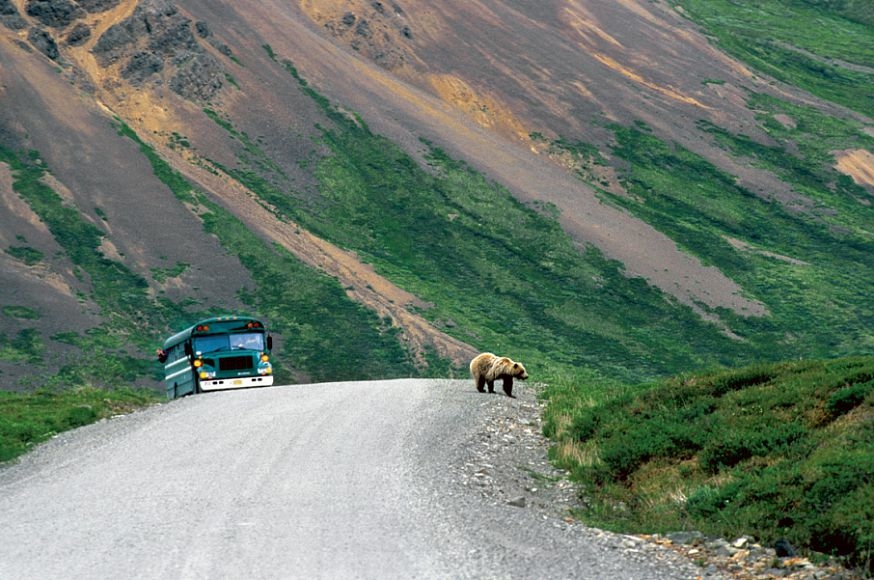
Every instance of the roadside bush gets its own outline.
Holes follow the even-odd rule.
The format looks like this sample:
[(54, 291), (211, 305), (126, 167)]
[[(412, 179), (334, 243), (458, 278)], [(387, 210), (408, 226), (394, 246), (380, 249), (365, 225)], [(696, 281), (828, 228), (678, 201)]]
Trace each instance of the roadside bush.
[[(784, 537), (799, 548), (841, 557), (849, 564), (871, 571), (874, 521), (874, 432), (871, 428), (873, 355), (823, 361), (800, 361), (671, 378), (660, 383), (616, 389), (617, 395), (601, 390), (602, 399), (575, 413), (572, 427), (551, 434), (559, 442), (553, 453), (592, 496), (576, 514), (583, 521), (622, 533), (662, 533), (687, 528), (722, 537), (750, 535), (766, 545)], [(563, 385), (555, 408), (551, 399), (546, 411), (546, 420), (572, 405), (568, 387)], [(581, 445), (565, 444), (570, 436), (582, 436), (586, 453), (580, 453)], [(841, 421), (820, 421), (827, 412), (841, 417)], [(581, 392), (599, 391), (597, 387), (579, 386)]]
[(862, 403), (866, 397), (874, 393), (874, 380), (869, 380), (868, 382), (852, 385), (834, 392), (826, 401), (826, 408), (832, 417), (843, 415), (851, 411)]
[(754, 457), (764, 457), (774, 453), (788, 454), (795, 443), (800, 441), (806, 433), (806, 429), (802, 425), (791, 423), (768, 428), (763, 430), (759, 425), (745, 430), (722, 433), (715, 437), (707, 444), (703, 448), (698, 456), (699, 463), (706, 472), (717, 474), (721, 469), (733, 467), (743, 461)]
[(29, 393), (15, 393), (0, 391), (0, 462), (8, 461), (25, 453), (35, 445), (49, 439), (58, 433), (89, 424), (110, 416), (129, 412), (152, 404), (163, 398), (158, 393), (146, 390), (118, 389), (108, 390), (87, 387), (58, 390), (43, 389)]

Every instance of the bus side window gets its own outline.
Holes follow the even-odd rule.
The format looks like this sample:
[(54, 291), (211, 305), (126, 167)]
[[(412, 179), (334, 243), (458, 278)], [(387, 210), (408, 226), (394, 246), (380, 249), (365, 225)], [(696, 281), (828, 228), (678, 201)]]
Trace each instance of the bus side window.
[(176, 361), (179, 357), (179, 351), (180, 353), (179, 345), (176, 345), (159, 354), (158, 357), (159, 361), (164, 362), (172, 362)]

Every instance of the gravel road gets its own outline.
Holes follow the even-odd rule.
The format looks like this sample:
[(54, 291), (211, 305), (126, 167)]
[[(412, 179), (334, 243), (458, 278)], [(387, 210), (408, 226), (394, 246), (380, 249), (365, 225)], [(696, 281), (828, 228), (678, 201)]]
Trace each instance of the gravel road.
[(60, 435), (17, 462), (0, 469), (0, 579), (143, 578), (503, 578), (652, 579), (695, 578), (701, 570), (674, 553), (633, 537), (609, 534), (564, 519), (561, 504), (574, 493), (547, 462), (537, 422), (537, 403), (529, 385), (521, 386), (519, 399), (477, 393), (468, 381), (403, 380), (287, 386), (200, 395), (171, 402)]

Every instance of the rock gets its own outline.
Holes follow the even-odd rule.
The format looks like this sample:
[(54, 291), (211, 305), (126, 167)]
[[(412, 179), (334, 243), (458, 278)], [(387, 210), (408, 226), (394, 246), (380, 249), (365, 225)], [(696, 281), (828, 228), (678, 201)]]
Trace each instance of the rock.
[(98, 64), (105, 67), (113, 63), (123, 56), (124, 49), (134, 44), (135, 36), (124, 21), (111, 27), (102, 34), (92, 49)]
[(58, 46), (52, 36), (45, 30), (41, 28), (35, 27), (30, 30), (28, 34), (28, 40), (36, 49), (47, 57), (52, 60), (57, 60), (59, 56)]
[[(141, 84), (152, 78), (155, 83), (163, 82), (155, 73), (163, 72), (170, 77), (169, 86), (174, 92), (189, 100), (208, 101), (224, 86), (226, 75), (220, 63), (197, 42), (194, 30), (201, 39), (211, 35), (208, 25), (204, 22), (194, 24), (179, 12), (173, 4), (165, 0), (144, 0), (137, 7), (131, 16), (108, 29), (95, 44), (92, 51), (100, 65), (106, 67), (120, 61), (124, 63), (121, 69), (121, 76), (135, 84)], [(229, 49), (222, 54), (231, 53)]]
[(526, 498), (523, 496), (519, 496), (511, 499), (506, 502), (509, 505), (515, 507), (524, 508), (526, 505)]
[(91, 36), (91, 30), (85, 23), (77, 23), (69, 32), (66, 38), (66, 44), (73, 46), (78, 46), (84, 44)]
[(210, 30), (207, 23), (202, 21), (195, 22), (195, 30), (198, 36), (202, 38), (207, 38), (210, 34)]
[(369, 24), (366, 20), (361, 20), (356, 27), (355, 32), (356, 35), (361, 36), (365, 38), (370, 38), (372, 35)]
[(774, 547), (777, 557), (783, 558), (790, 557), (794, 557), (796, 554), (796, 552), (792, 545), (785, 539), (778, 539), (775, 544)]
[(231, 48), (227, 44), (221, 43), (215, 43), (214, 45), (219, 52), (223, 55), (230, 58), (233, 57), (233, 52)]
[(18, 15), (19, 14), (17, 9), (11, 0), (0, 0), (0, 16)]
[(686, 545), (697, 545), (702, 543), (705, 538), (703, 533), (696, 531), (690, 531), (688, 532), (682, 531), (680, 532), (674, 532), (666, 534), (666, 538), (675, 544)]
[(196, 42), (190, 28), (190, 20), (179, 14), (175, 6), (164, 0), (146, 0), (138, 5), (131, 16), (111, 27), (105, 32), (94, 46), (93, 51), (100, 64), (105, 66), (117, 60), (127, 52), (143, 45), (154, 53), (170, 56), (182, 51), (188, 51), (196, 48)]
[(0, 23), (12, 30), (19, 30), (25, 28), (27, 25), (26, 21), (22, 18), (16, 7), (11, 0), (0, 0)]
[(81, 8), (90, 13), (97, 13), (105, 11), (115, 7), (120, 4), (121, 0), (78, 0), (78, 4)]
[(71, 0), (29, 0), (26, 4), (26, 11), (27, 15), (34, 17), (46, 26), (54, 28), (66, 27), (76, 19), (85, 16), (85, 11), (77, 4)]
[(181, 64), (171, 79), (169, 85), (174, 92), (187, 99), (205, 101), (213, 97), (224, 85), (224, 74), (220, 64), (212, 55), (205, 53), (196, 53), (187, 61)]
[(161, 71), (164, 66), (164, 61), (160, 56), (152, 52), (142, 51), (134, 54), (125, 66), (121, 69), (121, 76), (135, 84), (140, 84), (151, 75)]
[(736, 551), (726, 540), (719, 538), (713, 540), (709, 541), (705, 544), (706, 548), (715, 554), (721, 557), (731, 557)]

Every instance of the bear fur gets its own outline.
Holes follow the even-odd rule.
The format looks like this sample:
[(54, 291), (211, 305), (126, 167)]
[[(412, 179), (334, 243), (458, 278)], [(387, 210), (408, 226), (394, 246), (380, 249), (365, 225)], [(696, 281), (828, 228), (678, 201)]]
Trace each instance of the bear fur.
[(470, 363), (470, 370), (478, 392), (485, 392), (485, 386), (488, 385), (488, 393), (494, 393), (494, 382), (498, 379), (503, 379), (503, 390), (507, 396), (512, 397), (513, 378), (525, 380), (529, 377), (526, 369), (522, 364), (514, 361), (507, 357), (499, 357), (492, 353), (486, 353), (478, 354)]

